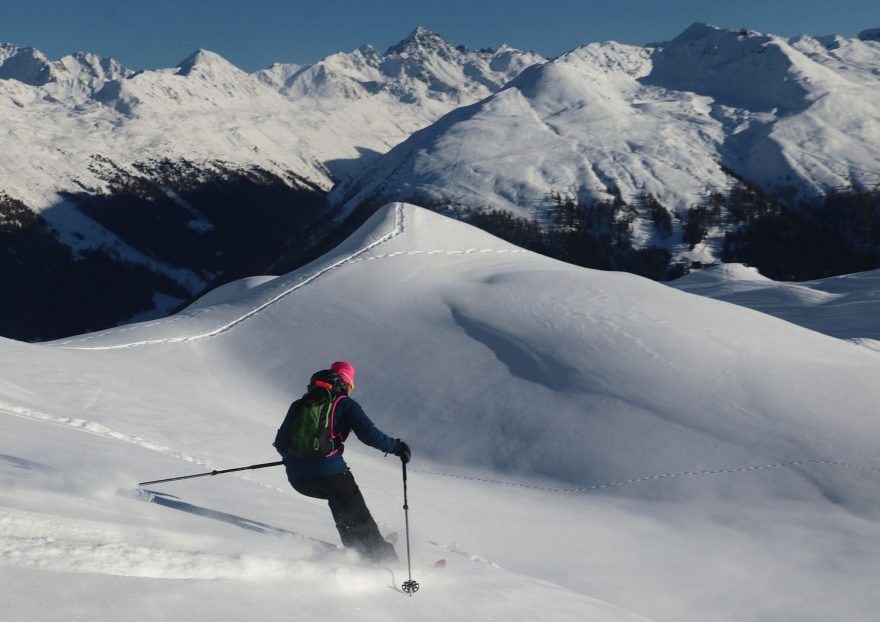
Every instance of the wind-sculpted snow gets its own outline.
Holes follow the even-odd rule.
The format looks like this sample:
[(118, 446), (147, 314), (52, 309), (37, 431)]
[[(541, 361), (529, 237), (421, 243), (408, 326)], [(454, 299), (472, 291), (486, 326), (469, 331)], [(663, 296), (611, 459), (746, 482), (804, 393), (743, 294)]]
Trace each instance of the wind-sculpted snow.
[[(56, 620), (72, 601), (81, 617), (103, 620), (150, 600), (152, 618), (280, 619), (294, 609), (304, 618), (357, 612), (358, 619), (505, 619), (726, 621), (769, 618), (870, 620), (873, 613), (878, 562), (876, 419), (880, 357), (865, 348), (732, 304), (693, 295), (631, 275), (586, 270), (518, 249), (474, 228), (409, 204), (386, 205), (337, 249), (306, 267), (161, 321), (40, 345), (0, 340), (0, 578), (15, 597), (10, 610), (18, 619)], [(411, 599), (398, 592), (406, 562), (378, 570), (317, 542), (339, 543), (326, 504), (290, 492), (281, 468), (172, 482), (133, 492), (135, 483), (275, 460), (271, 442), (290, 401), (300, 395), (310, 374), (337, 359), (351, 360), (359, 370), (355, 397), (378, 426), (414, 448), (408, 481), (414, 576), (423, 586)], [(400, 463), (350, 439), (345, 454), (383, 533), (403, 531)], [(52, 601), (33, 597), (51, 577), (56, 587)], [(751, 270), (729, 268), (755, 285), (767, 282)], [(431, 567), (438, 556), (448, 559), (445, 570)]]

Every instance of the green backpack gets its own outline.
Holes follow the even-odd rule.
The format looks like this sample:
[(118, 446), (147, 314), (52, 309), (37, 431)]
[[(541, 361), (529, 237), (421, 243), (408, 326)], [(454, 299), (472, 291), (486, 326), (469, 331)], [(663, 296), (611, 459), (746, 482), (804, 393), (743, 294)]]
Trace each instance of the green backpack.
[(320, 458), (332, 456), (342, 450), (342, 438), (334, 434), (334, 414), (337, 405), (345, 396), (320, 386), (312, 386), (304, 396), (292, 404), (293, 416), (290, 443), (290, 453), (299, 458)]

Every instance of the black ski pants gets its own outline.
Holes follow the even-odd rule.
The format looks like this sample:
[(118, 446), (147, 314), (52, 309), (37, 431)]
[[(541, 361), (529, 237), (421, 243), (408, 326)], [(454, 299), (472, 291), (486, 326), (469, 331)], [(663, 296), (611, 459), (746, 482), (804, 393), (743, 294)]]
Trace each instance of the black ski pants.
[(397, 555), (392, 544), (383, 539), (350, 470), (329, 476), (298, 479), (291, 482), (292, 487), (298, 492), (306, 496), (327, 500), (343, 545), (357, 550), (363, 557), (375, 561), (398, 560)]

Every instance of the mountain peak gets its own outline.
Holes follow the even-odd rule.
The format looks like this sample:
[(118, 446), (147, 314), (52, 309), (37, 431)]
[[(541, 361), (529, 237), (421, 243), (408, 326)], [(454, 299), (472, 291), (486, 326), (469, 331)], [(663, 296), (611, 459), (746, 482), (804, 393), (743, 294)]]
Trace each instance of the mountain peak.
[(811, 100), (810, 94), (819, 89), (818, 85), (829, 78), (829, 73), (820, 66), (808, 60), (785, 40), (775, 36), (746, 29), (737, 30), (719, 28), (698, 22), (691, 26), (653, 55), (653, 67), (650, 75), (644, 79), (647, 84), (682, 91), (690, 91), (713, 98), (717, 103), (758, 112), (803, 110)]
[(716, 26), (706, 23), (697, 21), (692, 24), (677, 36), (674, 40), (679, 42), (684, 41), (701, 39), (709, 35), (718, 33), (722, 31), (722, 29)]
[(692, 24), (676, 37), (673, 42), (679, 44), (702, 40), (714, 37), (746, 37), (763, 36), (763, 34), (748, 28), (735, 29), (723, 28), (706, 23), (697, 21)]
[(435, 39), (443, 39), (439, 35), (423, 26), (418, 26), (408, 35), (407, 39), (415, 41), (425, 41)]
[(422, 26), (418, 26), (404, 39), (397, 44), (391, 47), (386, 51), (386, 55), (394, 54), (398, 54), (420, 50), (432, 50), (452, 47), (442, 36)]
[(864, 30), (858, 34), (858, 38), (863, 41), (871, 41), (880, 42), (880, 28), (874, 28), (870, 29)]
[(194, 52), (182, 62), (177, 65), (179, 75), (188, 75), (197, 70), (207, 70), (212, 71), (218, 69), (232, 69), (236, 71), (240, 71), (237, 67), (220, 55), (214, 52), (200, 48)]

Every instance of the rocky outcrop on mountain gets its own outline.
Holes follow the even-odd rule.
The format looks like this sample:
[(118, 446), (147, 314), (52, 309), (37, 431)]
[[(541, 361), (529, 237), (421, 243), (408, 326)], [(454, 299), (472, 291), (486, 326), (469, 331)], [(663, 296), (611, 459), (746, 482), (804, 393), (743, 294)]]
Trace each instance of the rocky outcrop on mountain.
[(858, 39), (862, 41), (871, 41), (880, 42), (880, 28), (875, 28), (871, 29), (866, 29), (859, 33)]

